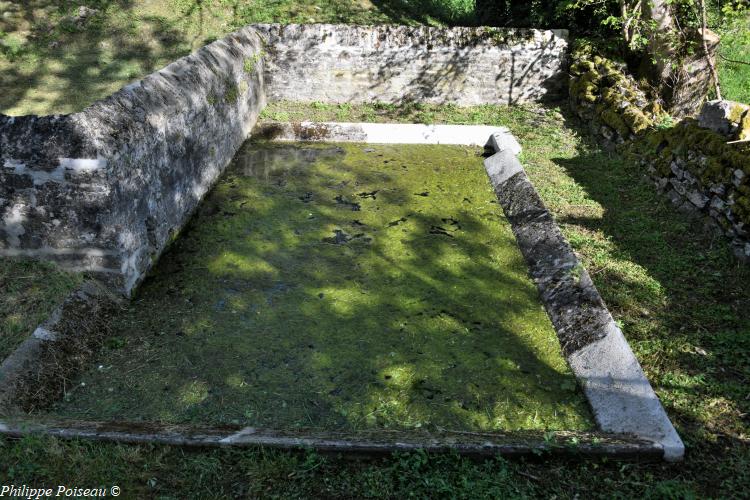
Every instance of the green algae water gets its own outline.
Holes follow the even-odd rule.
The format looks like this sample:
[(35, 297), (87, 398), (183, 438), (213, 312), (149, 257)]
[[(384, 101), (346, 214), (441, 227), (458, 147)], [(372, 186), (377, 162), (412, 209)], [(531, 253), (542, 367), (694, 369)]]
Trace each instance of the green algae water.
[(317, 428), (331, 430), (437, 428), (456, 430), (591, 429), (593, 424), (584, 399), (562, 357), (556, 335), (540, 303), (515, 240), (492, 191), (478, 150), (451, 146), (394, 146), (351, 144), (286, 145), (247, 142), (189, 224), (139, 290), (135, 299), (114, 322), (115, 332), (96, 362), (52, 412), (73, 418), (143, 420), (208, 424), (236, 423), (273, 428)]

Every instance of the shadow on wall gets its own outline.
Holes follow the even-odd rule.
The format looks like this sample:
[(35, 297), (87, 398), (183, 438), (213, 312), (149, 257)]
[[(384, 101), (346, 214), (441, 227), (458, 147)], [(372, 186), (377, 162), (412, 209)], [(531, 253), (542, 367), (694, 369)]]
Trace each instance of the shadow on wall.
[[(391, 87), (395, 78), (408, 73), (407, 68), (420, 67), (415, 75), (399, 86), (407, 90), (400, 102), (428, 102), (436, 104), (453, 104), (462, 93), (472, 94), (474, 84), (487, 84), (481, 77), (484, 68), (477, 68), (477, 60), (483, 56), (474, 54), (471, 61), (466, 55), (467, 48), (456, 47), (445, 61), (440, 62), (439, 66), (430, 63), (436, 54), (420, 50), (416, 59), (411, 54), (395, 50), (381, 62), (369, 90), (372, 94), (385, 87)], [(507, 97), (505, 102), (491, 103), (501, 105), (514, 105), (531, 101), (546, 104), (555, 104), (561, 101), (565, 87), (565, 79), (552, 77), (536, 84), (531, 83), (539, 78), (535, 74), (560, 58), (561, 54), (552, 50), (557, 41), (553, 38), (543, 42), (536, 55), (530, 60), (519, 56), (520, 51), (511, 48), (500, 58), (484, 56), (490, 62), (487, 69), (495, 73), (495, 86)], [(495, 33), (486, 32), (477, 36), (468, 50), (474, 50), (482, 44), (494, 45), (499, 42)], [(523, 30), (503, 34), (510, 39), (517, 37), (522, 40), (526, 35)], [(479, 98), (481, 102), (471, 104), (487, 104), (487, 99)], [(366, 72), (361, 76), (370, 76), (373, 72)], [(489, 48), (484, 48), (482, 52), (489, 52)], [(362, 100), (361, 96), (353, 100)]]

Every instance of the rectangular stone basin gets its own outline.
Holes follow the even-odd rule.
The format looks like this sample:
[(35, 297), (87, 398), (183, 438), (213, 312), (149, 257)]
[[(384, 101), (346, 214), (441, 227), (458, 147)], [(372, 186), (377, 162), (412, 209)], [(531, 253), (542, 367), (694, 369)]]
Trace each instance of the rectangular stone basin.
[(139, 290), (134, 300), (111, 321), (114, 330), (101, 353), (61, 400), (49, 410), (51, 416), (88, 420), (120, 420), (199, 424), (237, 424), (279, 429), (309, 428), (348, 431), (383, 429), (490, 431), (558, 429), (587, 431), (595, 428), (586, 401), (562, 356), (559, 342), (484, 170), (480, 148), (449, 146), (247, 142)]

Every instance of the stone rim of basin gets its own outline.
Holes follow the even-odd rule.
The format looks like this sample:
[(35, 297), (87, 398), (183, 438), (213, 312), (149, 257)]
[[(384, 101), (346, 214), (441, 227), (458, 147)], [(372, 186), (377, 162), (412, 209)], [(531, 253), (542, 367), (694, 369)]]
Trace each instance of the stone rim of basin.
[[(587, 397), (600, 431), (605, 433), (635, 436), (635, 448), (647, 454), (656, 446), (667, 461), (680, 461), (684, 455), (684, 445), (658, 399), (621, 331), (617, 326), (590, 278), (565, 239), (528, 178), (518, 158), (522, 147), (507, 128), (499, 127), (450, 125), (321, 123), (304, 122), (300, 124), (274, 124), (272, 139), (283, 141), (307, 140), (333, 142), (345, 142), (433, 144), (454, 144), (483, 146), (494, 154), (485, 159), (484, 165), (498, 199), (515, 233), (517, 242), (528, 264), (544, 305), (558, 335), (564, 355)], [(98, 424), (104, 433), (81, 431), (80, 427), (72, 426), (66, 431), (54, 426), (28, 426), (26, 431), (8, 421), (0, 424), (0, 433), (11, 435), (27, 432), (38, 432), (101, 439), (153, 441), (168, 439), (158, 432), (138, 430), (127, 433), (108, 432), (104, 424)], [(0, 393), (8, 389), (7, 385), (18, 378), (53, 369), (36, 363), (39, 350), (22, 347), (4, 361), (0, 370)], [(55, 328), (69, 300), (30, 336), (34, 345), (59, 341)], [(203, 439), (204, 444), (260, 444), (256, 438), (241, 439), (255, 434), (255, 428), (244, 428), (234, 434), (215, 439)], [(477, 449), (454, 443), (458, 450), (470, 453), (491, 450), (502, 453), (509, 451), (494, 446), (489, 440)], [(279, 441), (266, 436), (264, 442), (284, 447), (304, 446), (304, 440)], [(608, 452), (615, 455), (632, 454), (633, 449), (612, 447)], [(345, 450), (349, 445), (337, 448), (324, 440), (318, 446)], [(182, 436), (182, 443), (191, 443), (196, 439)], [(389, 445), (372, 443), (369, 450)], [(536, 449), (532, 442), (525, 451)], [(486, 142), (478, 139), (490, 136)]]

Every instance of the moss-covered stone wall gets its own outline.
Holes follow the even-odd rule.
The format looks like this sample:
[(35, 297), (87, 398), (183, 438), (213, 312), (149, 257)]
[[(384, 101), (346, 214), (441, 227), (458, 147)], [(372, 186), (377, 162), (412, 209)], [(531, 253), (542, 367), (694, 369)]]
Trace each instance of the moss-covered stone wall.
[(658, 102), (648, 98), (631, 76), (627, 74), (623, 64), (595, 54), (589, 46), (578, 46), (573, 50), (569, 84), (569, 99), (572, 110), (590, 126), (592, 133), (603, 137), (611, 143), (620, 144), (642, 135), (666, 116)]
[(597, 54), (590, 45), (580, 44), (572, 52), (569, 87), (570, 108), (587, 124), (594, 135), (604, 138), (609, 144), (620, 145), (627, 143), (629, 148), (636, 152), (644, 169), (660, 189), (683, 211), (705, 215), (729, 238), (737, 256), (750, 263), (750, 143), (731, 142), (750, 138), (750, 113), (745, 113), (747, 107), (739, 104), (744, 114), (735, 117), (725, 116), (728, 125), (725, 130), (702, 128), (707, 124), (691, 118), (685, 119), (676, 124), (662, 109), (658, 101), (650, 99), (627, 72), (625, 65)]
[(590, 128), (593, 134), (604, 138), (608, 143), (618, 145), (628, 143), (628, 147), (637, 154), (644, 169), (657, 186), (683, 211), (702, 215), (713, 222), (729, 238), (737, 256), (750, 263), (750, 143), (731, 142), (750, 138), (750, 116), (745, 105), (737, 105), (742, 113), (720, 117), (727, 122), (726, 130), (704, 128), (707, 124), (691, 118), (687, 118), (675, 124), (669, 115), (664, 112), (658, 102), (649, 98), (626, 71), (625, 65), (599, 55), (590, 46), (580, 45), (573, 50), (570, 72), (569, 95), (571, 108)]
[(642, 139), (634, 144), (634, 148), (640, 155), (642, 164), (659, 189), (684, 211), (702, 214), (712, 219), (730, 240), (738, 257), (750, 262), (750, 145), (728, 143), (727, 137), (710, 130), (699, 127), (696, 120), (686, 119), (673, 127), (661, 130), (651, 130)]

